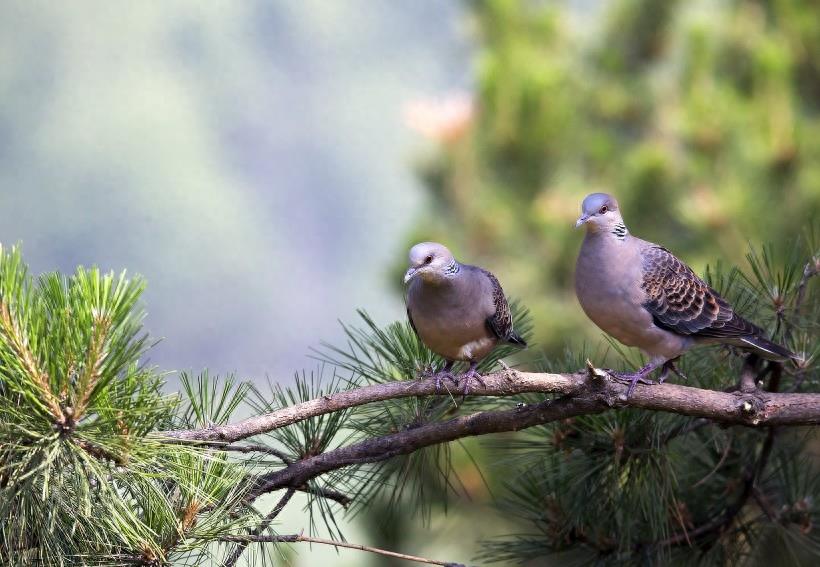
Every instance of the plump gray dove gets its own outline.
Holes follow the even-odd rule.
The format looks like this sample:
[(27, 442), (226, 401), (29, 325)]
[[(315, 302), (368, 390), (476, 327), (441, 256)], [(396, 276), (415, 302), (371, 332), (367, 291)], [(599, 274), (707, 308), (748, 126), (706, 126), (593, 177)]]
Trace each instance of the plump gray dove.
[(685, 378), (676, 368), (674, 362), (685, 352), (696, 345), (721, 343), (735, 346), (769, 360), (781, 362), (798, 357), (787, 349), (769, 340), (762, 329), (738, 315), (724, 299), (701, 279), (686, 265), (665, 248), (632, 236), (625, 226), (617, 200), (606, 193), (594, 193), (585, 197), (576, 227), (586, 226), (586, 234), (576, 263), (575, 286), (577, 297), (585, 313), (601, 329), (625, 345), (638, 347), (649, 357), (649, 364), (632, 373), (609, 372), (615, 378), (629, 383), (627, 398), (631, 395), (637, 382), (654, 383), (646, 378), (661, 366), (660, 383), (671, 370)]
[(467, 361), (471, 366), (461, 377), (464, 381), (463, 392), (467, 395), (470, 380), (481, 378), (475, 367), (499, 343), (508, 343), (526, 348), (526, 343), (514, 330), (509, 305), (499, 282), (493, 274), (479, 267), (459, 263), (445, 246), (432, 242), (423, 242), (411, 247), (409, 254), (409, 266), (403, 281), (408, 284), (406, 298), (408, 318), (412, 327), (425, 345), (446, 360), (444, 367), (434, 374), (438, 390), (444, 378), (459, 383), (451, 371), (455, 361)]

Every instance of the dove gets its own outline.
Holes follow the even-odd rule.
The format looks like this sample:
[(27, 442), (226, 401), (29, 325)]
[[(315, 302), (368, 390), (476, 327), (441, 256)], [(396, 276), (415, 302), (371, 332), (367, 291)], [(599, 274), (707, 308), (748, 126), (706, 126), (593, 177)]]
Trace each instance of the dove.
[(409, 250), (409, 267), (405, 274), (407, 315), (412, 328), (427, 347), (445, 359), (445, 366), (434, 374), (438, 390), (443, 379), (449, 379), (457, 384), (459, 380), (451, 373), (454, 361), (467, 361), (470, 368), (460, 377), (464, 380), (463, 393), (468, 394), (470, 380), (481, 379), (475, 367), (500, 343), (507, 343), (526, 348), (526, 341), (515, 332), (508, 302), (498, 280), (492, 273), (479, 267), (459, 263), (444, 245), (432, 242), (421, 242)]
[(584, 199), (576, 227), (586, 226), (586, 234), (577, 259), (575, 274), (575, 291), (581, 307), (589, 318), (606, 333), (625, 345), (639, 348), (650, 359), (647, 365), (632, 373), (609, 372), (615, 379), (629, 383), (627, 398), (631, 395), (637, 383), (655, 383), (647, 378), (655, 369), (661, 369), (658, 381), (662, 383), (670, 370), (684, 378), (675, 365), (675, 361), (692, 347), (705, 344), (729, 344), (772, 361), (781, 362), (797, 358), (794, 353), (770, 340), (762, 329), (736, 313), (731, 305), (666, 248), (633, 236), (625, 226), (617, 199), (605, 193), (592, 193)]

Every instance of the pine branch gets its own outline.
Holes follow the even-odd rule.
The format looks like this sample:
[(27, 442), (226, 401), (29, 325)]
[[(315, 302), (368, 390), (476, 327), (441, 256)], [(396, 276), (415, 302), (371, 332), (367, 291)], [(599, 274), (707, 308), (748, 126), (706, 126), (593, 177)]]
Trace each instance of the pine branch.
[(67, 420), (57, 398), (51, 390), (49, 375), (42, 369), (35, 355), (29, 347), (29, 343), (22, 330), (12, 315), (7, 301), (3, 300), (0, 304), (0, 327), (5, 339), (17, 356), (21, 366), (29, 377), (31, 381), (37, 388), (48, 410), (57, 423), (64, 424)]
[(260, 543), (289, 543), (306, 542), (358, 550), (385, 556), (419, 563), (449, 567), (464, 567), (462, 563), (448, 562), (430, 559), (391, 551), (373, 547), (328, 539), (305, 536), (302, 534), (293, 534), (291, 535), (269, 536), (224, 536), (219, 539), (222, 541), (247, 543), (253, 542)]
[[(599, 413), (618, 407), (635, 407), (709, 418), (718, 421), (750, 426), (765, 424), (796, 425), (820, 422), (820, 394), (779, 394), (764, 392), (742, 393), (726, 393), (673, 385), (640, 385), (629, 400), (622, 398), (627, 386), (602, 378), (602, 372), (597, 370), (585, 374), (565, 375), (514, 374), (520, 378), (511, 383), (503, 372), (485, 377), (485, 386), (476, 389), (476, 393), (505, 392), (516, 384), (530, 392), (537, 383), (553, 392), (556, 384), (572, 384), (572, 392), (556, 400), (504, 411), (486, 411), (458, 417), (444, 422), (436, 422), (388, 435), (373, 438), (298, 461), (289, 467), (260, 476), (247, 497), (252, 500), (268, 492), (290, 486), (299, 486), (321, 474), (351, 465), (378, 462), (432, 445), (452, 441), (463, 437), (518, 430), (579, 415)], [(394, 387), (395, 383), (360, 389), (358, 393), (375, 388)], [(413, 383), (414, 388), (426, 388), (420, 383)]]
[[(625, 399), (626, 387), (608, 379), (603, 371), (594, 368), (594, 372), (579, 372), (571, 374), (531, 373), (513, 371), (504, 371), (483, 376), (484, 385), (477, 384), (470, 392), (470, 396), (508, 396), (526, 393), (558, 394), (598, 400), (595, 410), (600, 411), (614, 407), (632, 407), (706, 418), (726, 423), (754, 426), (761, 425), (807, 425), (820, 423), (820, 394), (812, 393), (723, 392), (666, 383), (661, 385), (639, 385), (629, 399)], [(451, 395), (445, 390), (436, 392), (434, 379), (377, 384), (322, 397), (231, 424), (191, 430), (165, 431), (158, 434), (168, 441), (220, 441), (230, 443), (261, 434), (313, 417), (375, 402), (416, 396)]]
[(384, 436), (372, 438), (298, 461), (289, 467), (262, 475), (257, 479), (256, 486), (249, 491), (247, 498), (252, 500), (268, 492), (290, 486), (298, 486), (324, 473), (351, 465), (379, 462), (400, 455), (412, 453), (424, 447), (456, 440), (464, 437), (509, 431), (514, 431), (574, 416), (605, 411), (610, 406), (594, 397), (578, 396), (566, 396), (559, 399), (505, 411), (486, 411), (458, 417), (444, 422), (436, 422)]
[(106, 353), (105, 345), (111, 326), (111, 319), (101, 314), (94, 314), (90, 342), (83, 371), (79, 376), (77, 388), (78, 398), (72, 411), (71, 420), (74, 424), (79, 421), (85, 412), (92, 393), (100, 377), (100, 372)]

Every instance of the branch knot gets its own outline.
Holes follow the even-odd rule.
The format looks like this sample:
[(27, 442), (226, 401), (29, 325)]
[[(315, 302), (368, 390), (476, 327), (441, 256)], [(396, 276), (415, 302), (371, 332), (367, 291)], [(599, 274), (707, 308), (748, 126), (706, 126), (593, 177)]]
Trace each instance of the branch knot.
[(766, 417), (766, 402), (757, 395), (751, 395), (746, 393), (741, 395), (739, 406), (739, 412), (744, 422), (749, 425), (756, 426)]

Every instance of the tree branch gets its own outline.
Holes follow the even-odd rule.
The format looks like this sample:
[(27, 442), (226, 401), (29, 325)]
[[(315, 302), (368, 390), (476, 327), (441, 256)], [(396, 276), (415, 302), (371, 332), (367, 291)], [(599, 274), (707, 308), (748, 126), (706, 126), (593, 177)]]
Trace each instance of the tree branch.
[[(820, 423), (820, 394), (810, 393), (722, 392), (666, 383), (658, 385), (638, 385), (630, 398), (625, 400), (626, 387), (609, 379), (602, 370), (567, 374), (532, 373), (507, 370), (483, 376), (484, 385), (476, 384), (470, 391), (470, 396), (508, 396), (526, 393), (558, 394), (586, 398), (592, 395), (599, 399), (594, 409), (601, 411), (618, 405), (706, 418), (725, 423), (747, 425), (807, 425)], [(434, 378), (421, 380), (388, 382), (336, 393), (231, 424), (193, 430), (164, 431), (157, 434), (170, 441), (218, 441), (230, 443), (261, 434), (313, 417), (375, 402), (416, 396), (451, 395), (446, 390), (436, 391)]]
[[(391, 434), (369, 438), (319, 454), (310, 455), (251, 479), (245, 501), (248, 505), (264, 494), (285, 489), (287, 493), (271, 514), (276, 515), (296, 491), (306, 491), (345, 504), (349, 501), (340, 493), (310, 490), (308, 483), (323, 474), (350, 466), (381, 462), (397, 456), (409, 454), (429, 446), (453, 441), (466, 437), (519, 430), (577, 416), (600, 413), (618, 408), (638, 408), (700, 418), (673, 433), (670, 438), (704, 424), (715, 423), (768, 428), (768, 434), (756, 464), (745, 471), (743, 492), (737, 501), (695, 529), (647, 545), (691, 545), (692, 541), (723, 533), (735, 521), (751, 495), (771, 452), (775, 426), (820, 424), (820, 393), (777, 393), (782, 367), (773, 367), (769, 391), (750, 387), (754, 382), (752, 361), (746, 361), (741, 388), (733, 391), (717, 391), (672, 384), (639, 384), (627, 399), (627, 386), (611, 379), (608, 373), (590, 365), (585, 371), (563, 374), (518, 372), (509, 369), (484, 376), (482, 382), (473, 389), (472, 396), (508, 396), (527, 393), (553, 394), (558, 396), (535, 404), (519, 403), (512, 409), (481, 411), (447, 420), (415, 424)], [(193, 430), (157, 432), (165, 442), (197, 444), (241, 452), (269, 452), (265, 446), (247, 444), (231, 447), (233, 443), (314, 417), (376, 402), (418, 396), (450, 396), (450, 391), (436, 391), (435, 379), (387, 382), (330, 394), (231, 424)], [(273, 536), (266, 538), (260, 535), (270, 522), (267, 518), (260, 526), (239, 542), (225, 565), (232, 566), (250, 541), (287, 541)]]
[(268, 492), (290, 486), (299, 486), (321, 474), (351, 465), (379, 462), (395, 456), (411, 453), (427, 446), (452, 441), (463, 437), (518, 430), (549, 422), (579, 415), (605, 411), (610, 406), (594, 398), (586, 397), (565, 396), (560, 399), (504, 411), (486, 411), (458, 417), (447, 421), (431, 423), (384, 436), (369, 439), (301, 460), (286, 468), (259, 476), (254, 487), (249, 491), (247, 498), (251, 501)]
[[(556, 400), (504, 411), (485, 411), (457, 417), (447, 421), (431, 423), (384, 436), (369, 439), (301, 460), (286, 468), (261, 475), (247, 497), (251, 500), (275, 489), (301, 485), (321, 474), (351, 465), (378, 462), (399, 455), (408, 454), (427, 446), (452, 441), (463, 437), (518, 430), (579, 415), (604, 412), (614, 407), (634, 407), (708, 418), (715, 421), (751, 426), (820, 423), (820, 394), (780, 394), (760, 391), (727, 393), (669, 384), (657, 385), (639, 385), (629, 399), (625, 399), (626, 386), (609, 380), (603, 371), (592, 369), (587, 373), (565, 375), (514, 373), (515, 379), (510, 380), (504, 372), (485, 376), (485, 386), (476, 387), (476, 394), (496, 393), (509, 394), (509, 390), (524, 391), (555, 391), (559, 386), (572, 392)], [(343, 402), (368, 400), (383, 396), (385, 390), (398, 391), (434, 388), (432, 381), (412, 382), (409, 387), (402, 382), (372, 386), (347, 392)], [(297, 411), (269, 414), (267, 423), (281, 419), (291, 420), (302, 413), (297, 409), (305, 406), (311, 415), (326, 404), (341, 403), (334, 398), (317, 400), (293, 406)]]
[[(447, 390), (436, 391), (434, 378), (422, 380), (388, 382), (340, 392), (297, 404), (232, 424), (192, 430), (163, 431), (158, 434), (166, 438), (193, 441), (219, 441), (231, 443), (286, 426), (313, 417), (375, 402), (408, 397), (435, 395), (451, 395)], [(471, 389), (470, 395), (487, 395), (506, 396), (528, 392), (558, 393), (565, 394), (582, 385), (574, 374), (535, 374), (515, 372), (512, 379), (504, 372), (483, 377), (486, 386), (477, 386)]]
[(313, 537), (305, 536), (301, 534), (294, 534), (292, 535), (266, 536), (224, 536), (219, 539), (223, 541), (247, 543), (253, 542), (266, 543), (292, 543), (303, 542), (314, 543), (358, 550), (414, 562), (449, 567), (465, 567), (461, 564), (453, 562), (445, 562), (391, 551), (364, 545)]

